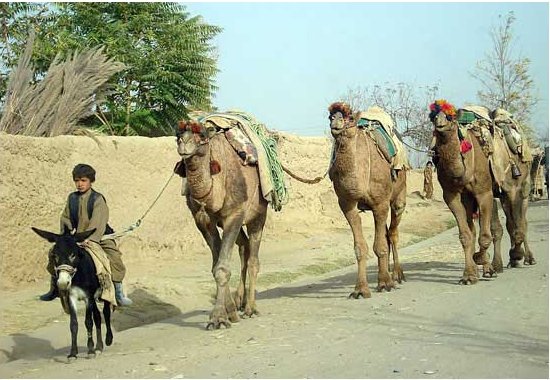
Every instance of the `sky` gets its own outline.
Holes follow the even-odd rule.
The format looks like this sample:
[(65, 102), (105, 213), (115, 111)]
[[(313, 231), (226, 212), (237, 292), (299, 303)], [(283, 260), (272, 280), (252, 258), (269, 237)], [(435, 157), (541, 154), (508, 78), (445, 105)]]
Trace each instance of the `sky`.
[(513, 25), (513, 54), (531, 59), (529, 73), (536, 83), (534, 92), (541, 100), (533, 111), (532, 124), (542, 137), (548, 138), (549, 114), (549, 6), (547, 2), (427, 3), (406, 2), (400, 3), (281, 2), (277, 3), (253, 2), (183, 2), (191, 16), (202, 16), (206, 23), (222, 27), (223, 31), (212, 41), (218, 56), (218, 73), (214, 81), (218, 88), (212, 103), (220, 110), (239, 109), (253, 115), (270, 129), (306, 136), (328, 136), (327, 108), (331, 103), (342, 99), (350, 89), (388, 83), (406, 82), (418, 87), (439, 84), (438, 98), (444, 98), (458, 107), (467, 103), (479, 104), (476, 93), (481, 87), (480, 82), (471, 76), (476, 64), (492, 49), (491, 28), (497, 25), (499, 15), (505, 16), (512, 10), (517, 18)]

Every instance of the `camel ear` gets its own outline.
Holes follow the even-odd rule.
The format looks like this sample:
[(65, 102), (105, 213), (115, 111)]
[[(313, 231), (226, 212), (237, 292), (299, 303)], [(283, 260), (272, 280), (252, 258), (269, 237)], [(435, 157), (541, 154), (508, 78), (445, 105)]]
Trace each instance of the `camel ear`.
[(38, 229), (34, 227), (31, 227), (33, 231), (41, 237), (45, 239), (51, 243), (55, 243), (59, 235), (58, 235), (54, 233)]

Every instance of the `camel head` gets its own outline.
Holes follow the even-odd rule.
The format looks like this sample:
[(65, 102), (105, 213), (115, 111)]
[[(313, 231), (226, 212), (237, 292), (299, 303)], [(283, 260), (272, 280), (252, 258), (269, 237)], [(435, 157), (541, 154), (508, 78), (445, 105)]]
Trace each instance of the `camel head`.
[(213, 137), (216, 132), (215, 127), (208, 127), (197, 121), (192, 120), (188, 121), (178, 121), (178, 129), (176, 133), (178, 152), (183, 159), (186, 159), (196, 155), (203, 156), (208, 153), (208, 147), (209, 139)]
[(332, 104), (328, 107), (329, 114), (330, 126), (331, 130), (331, 134), (335, 137), (339, 135), (343, 132), (355, 126), (355, 119), (351, 108), (348, 104), (341, 102), (336, 102)]
[(430, 112), (429, 117), (431, 122), (434, 124), (435, 130), (438, 134), (443, 134), (450, 131), (455, 129), (456, 125), (455, 121), (456, 119), (456, 110), (454, 106), (443, 99), (436, 100), (436, 101), (430, 105)]

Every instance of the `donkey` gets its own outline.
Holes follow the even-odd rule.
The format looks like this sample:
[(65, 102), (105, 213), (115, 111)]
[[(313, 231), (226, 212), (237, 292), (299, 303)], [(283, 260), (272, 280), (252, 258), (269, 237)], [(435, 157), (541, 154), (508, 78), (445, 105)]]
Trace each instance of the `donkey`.
[[(78, 351), (77, 342), (78, 323), (77, 316), (77, 302), (82, 300), (86, 303), (85, 323), (87, 334), (88, 355), (100, 354), (103, 350), (103, 342), (101, 334), (101, 316), (96, 301), (101, 291), (95, 265), (89, 253), (76, 243), (82, 242), (95, 232), (95, 229), (88, 231), (77, 233), (73, 235), (66, 229), (61, 235), (31, 227), (34, 232), (54, 245), (51, 251), (56, 267), (57, 284), (62, 305), (66, 313), (70, 314), (71, 348), (68, 356), (69, 360), (77, 358)], [(111, 302), (104, 301), (103, 311), (107, 331), (105, 341), (107, 346), (112, 345), (113, 337), (110, 320), (111, 314)], [(94, 322), (96, 327), (97, 344), (94, 350), (94, 343), (92, 335), (92, 330)]]

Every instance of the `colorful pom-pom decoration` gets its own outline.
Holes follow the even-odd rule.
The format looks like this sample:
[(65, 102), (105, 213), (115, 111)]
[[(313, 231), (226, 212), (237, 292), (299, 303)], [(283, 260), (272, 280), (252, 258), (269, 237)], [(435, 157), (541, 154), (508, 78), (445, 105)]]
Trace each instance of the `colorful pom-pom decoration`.
[(449, 103), (444, 99), (437, 100), (429, 106), (430, 111), (430, 119), (432, 123), (438, 113), (441, 112), (445, 113), (449, 121), (456, 119), (456, 108), (450, 103)]

